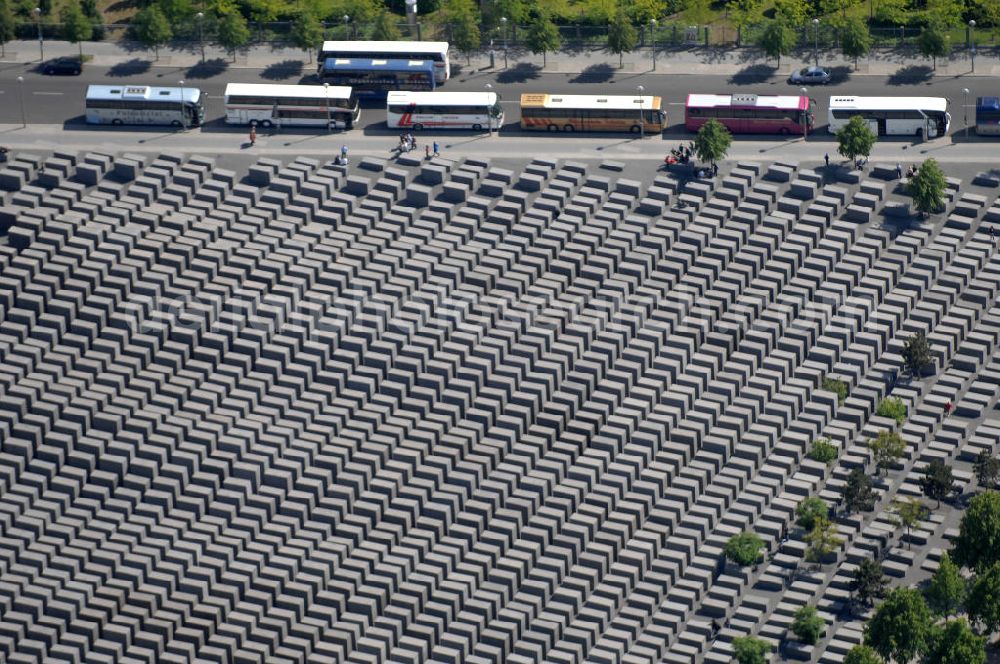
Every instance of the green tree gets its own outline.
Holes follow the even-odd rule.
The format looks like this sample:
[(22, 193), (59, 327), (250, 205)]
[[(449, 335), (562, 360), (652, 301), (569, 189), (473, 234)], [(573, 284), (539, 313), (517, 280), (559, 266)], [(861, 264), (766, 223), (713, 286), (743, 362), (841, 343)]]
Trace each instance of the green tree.
[(769, 22), (760, 37), (759, 45), (768, 57), (776, 57), (779, 69), (781, 65), (781, 56), (790, 54), (795, 45), (796, 39), (795, 33), (784, 20), (777, 19)]
[(897, 397), (888, 397), (881, 400), (876, 410), (877, 415), (894, 419), (898, 425), (902, 425), (906, 418), (907, 412), (907, 408), (903, 400)]
[(930, 346), (924, 332), (917, 332), (906, 339), (902, 352), (905, 367), (913, 377), (922, 375), (924, 371), (932, 362), (932, 356)]
[(879, 0), (874, 7), (874, 19), (877, 24), (890, 25), (904, 25), (910, 20), (910, 0)]
[(8, 0), (0, 0), (0, 55), (5, 56), (5, 44), (15, 38), (15, 20)]
[(966, 583), (961, 575), (959, 567), (953, 563), (949, 555), (946, 551), (942, 556), (938, 567), (924, 592), (928, 607), (937, 615), (947, 617), (958, 613), (964, 604), (966, 592)]
[(857, 600), (866, 606), (871, 606), (875, 599), (884, 597), (887, 586), (887, 580), (880, 562), (866, 557), (860, 561), (854, 572), (850, 587)]
[(813, 442), (808, 455), (809, 458), (817, 462), (829, 464), (836, 460), (838, 455), (838, 448), (830, 442), (830, 438), (820, 438)]
[(838, 547), (842, 545), (844, 540), (839, 535), (835, 524), (825, 517), (819, 517), (814, 520), (813, 529), (804, 536), (804, 540), (808, 546), (806, 552), (806, 560), (819, 564), (828, 556), (836, 551)]
[(377, 14), (371, 39), (378, 41), (394, 41), (400, 39), (400, 32), (395, 17), (388, 11), (384, 9)]
[(93, 23), (83, 12), (78, 1), (74, 0), (63, 6), (60, 15), (60, 20), (62, 24), (62, 35), (68, 42), (78, 44), (80, 60), (83, 60), (82, 42), (91, 39), (93, 32)]
[(731, 18), (734, 24), (737, 28), (737, 46), (741, 46), (743, 32), (751, 25), (760, 19), (762, 11), (763, 4), (762, 0), (732, 0), (727, 4), (727, 8), (731, 11)]
[(246, 8), (249, 19), (255, 22), (269, 22), (276, 21), (285, 9), (285, 4), (280, 0), (242, 0), (243, 4)]
[(838, 406), (842, 406), (848, 395), (848, 386), (846, 382), (835, 378), (824, 377), (822, 381), (822, 389), (835, 393), (838, 398)]
[(762, 639), (751, 636), (735, 637), (732, 642), (735, 660), (740, 664), (767, 664), (767, 656), (771, 649), (770, 643)]
[(824, 519), (828, 517), (829, 509), (825, 502), (817, 496), (812, 496), (804, 499), (797, 505), (795, 511), (796, 519), (796, 523), (806, 531), (811, 531), (814, 527), (818, 519)]
[(714, 164), (725, 157), (732, 142), (732, 136), (726, 127), (716, 120), (710, 119), (699, 128), (694, 143), (694, 152), (700, 161)]
[(855, 71), (857, 68), (858, 58), (868, 54), (872, 45), (872, 40), (868, 24), (861, 17), (853, 16), (845, 21), (841, 29), (841, 43), (842, 51), (845, 57), (853, 58)]
[(936, 68), (936, 62), (937, 58), (946, 56), (950, 53), (951, 45), (947, 37), (947, 31), (943, 25), (937, 21), (924, 27), (919, 36), (918, 41), (918, 49), (923, 56), (932, 58), (934, 71)]
[(884, 662), (877, 652), (870, 647), (865, 645), (859, 645), (852, 648), (845, 657), (844, 664), (884, 664)]
[(794, 613), (791, 629), (800, 642), (812, 645), (816, 643), (825, 630), (826, 624), (815, 608), (811, 606), (803, 606)]
[(963, 23), (963, 15), (966, 11), (967, 7), (965, 0), (927, 0), (926, 5), (926, 19), (928, 23), (938, 23), (946, 29)]
[(631, 23), (623, 8), (619, 8), (612, 21), (609, 27), (608, 38), (608, 49), (613, 53), (619, 55), (620, 63), (621, 68), (623, 65), (623, 57), (625, 52), (631, 52), (636, 47), (638, 40), (637, 32), (635, 28)]
[(741, 566), (746, 566), (751, 565), (759, 561), (761, 557), (761, 551), (764, 547), (764, 542), (755, 532), (749, 531), (745, 531), (729, 538), (724, 548), (724, 553), (728, 559)]
[(959, 565), (982, 571), (1000, 561), (1000, 493), (993, 491), (987, 491), (972, 498), (961, 520), (959, 536), (955, 541), (952, 553), (953, 558)]
[(838, 153), (852, 161), (862, 156), (869, 157), (878, 137), (862, 116), (852, 116), (847, 123), (836, 132), (836, 136), (838, 143)]
[(157, 60), (159, 47), (169, 42), (172, 37), (170, 22), (156, 3), (139, 10), (133, 18), (131, 26), (135, 38), (146, 47), (153, 49)]
[(684, 19), (689, 25), (700, 26), (708, 23), (711, 18), (711, 0), (681, 0), (680, 4), (683, 8), (683, 13)]
[(561, 45), (561, 37), (554, 23), (546, 12), (538, 12), (529, 24), (525, 42), (531, 53), (543, 55), (543, 67), (547, 66), (547, 52), (557, 50)]
[(914, 200), (914, 207), (919, 211), (925, 214), (941, 211), (944, 207), (944, 194), (948, 185), (943, 172), (935, 159), (929, 157), (920, 167), (916, 175), (910, 179), (907, 185), (908, 192)]
[(291, 43), (307, 52), (308, 62), (312, 62), (312, 53), (323, 40), (324, 30), (321, 22), (311, 7), (305, 7), (296, 16), (292, 24), (289, 36)]
[(861, 468), (854, 468), (850, 472), (842, 490), (844, 506), (848, 513), (856, 511), (872, 511), (877, 500), (877, 495), (873, 486), (873, 480)]
[(1000, 27), (1000, 4), (993, 0), (971, 0), (969, 7), (969, 12), (971, 16), (979, 25), (986, 26)]
[(864, 643), (870, 646), (885, 659), (905, 664), (918, 655), (927, 652), (932, 634), (932, 622), (930, 612), (921, 594), (915, 589), (902, 587), (892, 590), (876, 611), (865, 627)]
[(234, 61), (236, 50), (247, 44), (250, 38), (250, 32), (246, 21), (241, 14), (234, 11), (228, 11), (220, 16), (218, 20), (216, 39), (219, 45), (229, 51)]
[(797, 26), (804, 25), (811, 10), (810, 3), (806, 0), (775, 0), (775, 19), (787, 26)]
[(906, 444), (898, 432), (886, 430), (880, 430), (875, 439), (869, 440), (869, 447), (872, 452), (877, 468), (880, 473), (884, 473), (902, 457), (906, 450)]
[(898, 524), (903, 526), (905, 530), (907, 538), (907, 547), (912, 549), (909, 537), (912, 528), (920, 522), (926, 515), (926, 506), (917, 498), (910, 497), (902, 500), (898, 500), (893, 503), (893, 509)]
[(984, 450), (979, 453), (974, 464), (974, 469), (979, 485), (985, 489), (992, 489), (997, 487), (998, 479), (1000, 479), (1000, 458), (996, 457), (988, 450)]
[(471, 53), (479, 49), (481, 42), (481, 35), (479, 27), (478, 11), (476, 5), (470, 0), (447, 0), (447, 4), (442, 9), (445, 17), (451, 28), (451, 42), (458, 50), (464, 52), (467, 57), (467, 63), (471, 65)]
[(967, 611), (971, 621), (981, 628), (981, 634), (991, 634), (1000, 630), (1000, 563), (994, 563), (975, 577), (969, 590), (966, 602)]
[(961, 618), (947, 622), (942, 628), (935, 629), (929, 651), (924, 661), (930, 664), (985, 664), (986, 659), (985, 638), (978, 636), (974, 633), (965, 619)]
[(156, 3), (172, 25), (176, 25), (181, 22), (189, 20), (195, 13), (194, 6), (191, 0), (158, 0)]
[(920, 481), (920, 485), (924, 495), (937, 501), (936, 509), (940, 507), (940, 501), (946, 498), (956, 489), (954, 481), (953, 470), (951, 466), (946, 464), (941, 459), (934, 459), (924, 467)]

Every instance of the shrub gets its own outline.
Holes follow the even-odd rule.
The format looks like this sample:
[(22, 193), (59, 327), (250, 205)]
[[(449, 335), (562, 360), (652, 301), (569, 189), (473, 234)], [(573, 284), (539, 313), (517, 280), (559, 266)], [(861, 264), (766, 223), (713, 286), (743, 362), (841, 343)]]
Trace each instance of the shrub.
[(793, 622), (791, 626), (792, 631), (800, 641), (809, 644), (815, 644), (819, 639), (825, 628), (825, 622), (818, 614), (815, 608), (811, 606), (803, 606), (795, 612)]
[(836, 394), (838, 398), (838, 405), (843, 405), (848, 395), (848, 386), (846, 382), (835, 378), (824, 378), (822, 382), (822, 388), (825, 390), (830, 391)]
[(883, 417), (888, 417), (894, 419), (900, 425), (905, 421), (907, 414), (907, 406), (899, 397), (889, 397), (882, 400), (877, 407), (876, 414)]
[(817, 462), (829, 464), (835, 461), (838, 455), (838, 448), (830, 442), (830, 438), (821, 438), (814, 441), (808, 454), (809, 458)]

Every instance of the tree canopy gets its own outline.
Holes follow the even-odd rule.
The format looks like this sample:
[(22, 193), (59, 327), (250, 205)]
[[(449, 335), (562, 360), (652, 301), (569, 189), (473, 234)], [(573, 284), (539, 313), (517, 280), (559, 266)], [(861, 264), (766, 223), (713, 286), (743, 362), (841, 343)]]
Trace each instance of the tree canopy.
[(877, 499), (873, 481), (861, 468), (854, 468), (850, 472), (842, 490), (844, 506), (848, 513), (856, 511), (871, 511)]
[(903, 346), (902, 354), (905, 368), (914, 376), (918, 376), (922, 375), (924, 370), (932, 363), (932, 356), (930, 346), (925, 333), (921, 332), (917, 332), (906, 339)]
[(732, 641), (734, 656), (738, 664), (767, 664), (767, 656), (771, 649), (770, 643), (762, 639), (751, 636), (735, 637)]
[(242, 15), (234, 11), (227, 11), (219, 17), (216, 37), (218, 44), (230, 52), (235, 60), (235, 52), (250, 40), (250, 32), (246, 20)]
[(376, 15), (372, 35), (372, 40), (383, 41), (394, 41), (400, 39), (400, 33), (395, 16), (384, 9)]
[(759, 45), (768, 57), (776, 57), (780, 68), (781, 56), (790, 54), (796, 43), (796, 35), (792, 29), (785, 20), (779, 18), (768, 22), (759, 39)]
[(971, 621), (981, 627), (983, 634), (990, 634), (1000, 630), (1000, 562), (995, 562), (976, 576), (968, 592), (966, 603), (967, 612)]
[(623, 59), (624, 53), (634, 50), (638, 41), (638, 33), (622, 7), (616, 13), (609, 27), (608, 38), (608, 49), (613, 53), (619, 55), (620, 63), (620, 67), (623, 66)]
[(876, 651), (869, 646), (863, 645), (859, 645), (852, 648), (845, 657), (844, 664), (884, 664), (884, 660), (880, 657)]
[(907, 547), (911, 549), (911, 542), (909, 536), (912, 529), (919, 521), (925, 517), (927, 511), (925, 505), (917, 498), (910, 497), (893, 502), (893, 509), (898, 523), (904, 527), (907, 535)]
[(986, 660), (985, 637), (981, 637), (975, 634), (965, 619), (959, 618), (948, 622), (942, 627), (935, 629), (925, 661), (931, 664), (984, 664)]
[(289, 37), (292, 44), (306, 51), (310, 63), (313, 51), (323, 40), (324, 30), (321, 22), (312, 8), (305, 6), (292, 23)]
[(836, 460), (838, 455), (838, 448), (830, 442), (829, 438), (820, 438), (812, 443), (808, 456), (811, 459), (818, 462), (829, 464)]
[(934, 459), (924, 467), (920, 481), (920, 485), (924, 495), (937, 501), (937, 507), (940, 507), (940, 501), (946, 498), (956, 490), (952, 467), (939, 459)]
[(793, 620), (791, 627), (792, 631), (800, 641), (811, 645), (816, 643), (825, 630), (826, 624), (815, 608), (811, 606), (803, 606), (794, 613)]
[(710, 119), (700, 127), (694, 141), (694, 152), (700, 161), (714, 164), (725, 158), (732, 141), (732, 136), (726, 127), (716, 120)]
[(899, 426), (905, 421), (907, 413), (907, 407), (904, 401), (897, 397), (888, 397), (881, 400), (876, 410), (876, 414), (883, 417), (888, 417), (896, 421)]
[(854, 572), (850, 588), (859, 602), (869, 606), (877, 599), (885, 596), (887, 585), (887, 580), (880, 562), (870, 558), (865, 558), (860, 561)]
[(869, 25), (860, 16), (852, 16), (845, 21), (841, 29), (841, 45), (844, 56), (854, 60), (854, 68), (857, 69), (858, 59), (868, 54), (871, 49), (872, 41)]
[(937, 569), (928, 584), (924, 592), (928, 607), (938, 616), (948, 616), (956, 614), (960, 611), (964, 603), (966, 594), (966, 583), (960, 572), (960, 568), (954, 563), (946, 551), (942, 556)]
[(795, 510), (796, 519), (796, 523), (806, 531), (812, 530), (818, 518), (827, 518), (829, 510), (825, 502), (820, 498), (816, 496), (811, 496), (800, 501)]
[(5, 45), (15, 37), (15, 20), (8, 0), (0, 0), (0, 50), (0, 54), (5, 55)]
[(169, 42), (172, 37), (172, 29), (169, 21), (158, 5), (152, 4), (140, 10), (133, 19), (131, 26), (135, 38), (142, 44), (148, 48), (153, 48), (157, 60), (159, 47)]
[(919, 36), (917, 44), (920, 53), (926, 57), (932, 57), (933, 67), (936, 71), (936, 59), (950, 54), (951, 46), (945, 26), (940, 21), (935, 21), (925, 26)]
[(974, 465), (974, 470), (976, 474), (977, 480), (981, 487), (988, 489), (992, 489), (997, 487), (998, 480), (1000, 480), (1000, 458), (996, 457), (988, 450), (983, 450), (978, 455)]
[(803, 538), (808, 546), (806, 550), (806, 560), (815, 563), (822, 563), (826, 557), (835, 552), (844, 540), (839, 536), (836, 525), (824, 516), (814, 518), (813, 527)]
[(529, 24), (525, 42), (531, 53), (543, 55), (543, 67), (547, 65), (547, 52), (557, 50), (562, 42), (557, 28), (547, 13), (543, 12), (537, 12)]
[(961, 520), (959, 536), (955, 541), (952, 556), (957, 564), (980, 571), (987, 569), (995, 563), (1000, 562), (1000, 493), (993, 491), (987, 491), (972, 498)]
[(898, 432), (883, 429), (878, 432), (875, 438), (869, 441), (869, 446), (877, 467), (880, 472), (886, 471), (902, 457), (906, 450), (906, 443)]
[(868, 125), (867, 121), (859, 115), (850, 118), (847, 124), (835, 132), (838, 143), (838, 153), (853, 161), (862, 156), (868, 157), (877, 140), (877, 136)]
[(756, 563), (761, 558), (761, 550), (764, 546), (763, 540), (755, 533), (751, 531), (745, 531), (741, 533), (733, 536), (727, 541), (724, 549), (724, 553), (727, 558), (739, 565), (746, 566)]
[(935, 159), (930, 158), (923, 163), (918, 170), (916, 175), (909, 180), (907, 187), (909, 193), (913, 199), (915, 208), (925, 214), (940, 212), (944, 207), (944, 196), (947, 186), (947, 182), (943, 172)]
[(79, 53), (82, 61), (82, 42), (91, 39), (93, 35), (93, 22), (84, 14), (78, 1), (72, 0), (61, 9), (60, 20), (62, 24), (62, 37), (72, 43), (77, 43), (79, 47)]
[(932, 634), (932, 622), (930, 612), (921, 594), (915, 589), (902, 587), (892, 590), (876, 611), (865, 627), (864, 642), (875, 650), (885, 659), (905, 664), (918, 655), (927, 652)]

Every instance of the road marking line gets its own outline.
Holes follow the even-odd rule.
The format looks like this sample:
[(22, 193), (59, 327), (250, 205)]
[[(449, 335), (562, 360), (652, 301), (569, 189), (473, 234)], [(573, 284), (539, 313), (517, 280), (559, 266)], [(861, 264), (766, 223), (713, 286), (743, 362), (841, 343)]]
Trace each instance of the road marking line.
[(35, 91), (31, 94), (40, 95), (51, 95), (53, 96), (58, 95), (62, 95), (65, 93), (61, 92), (41, 91)]

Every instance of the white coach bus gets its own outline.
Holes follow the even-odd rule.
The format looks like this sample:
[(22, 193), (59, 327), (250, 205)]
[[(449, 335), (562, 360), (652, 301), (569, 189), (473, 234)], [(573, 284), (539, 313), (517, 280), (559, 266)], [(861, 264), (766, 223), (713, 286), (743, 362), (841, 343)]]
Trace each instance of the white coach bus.
[(387, 96), (387, 125), (391, 128), (411, 129), (417, 131), (424, 129), (446, 129), (499, 130), (505, 117), (496, 92), (430, 92), (390, 91)]
[(312, 126), (331, 126), (350, 130), (360, 117), (359, 104), (350, 87), (311, 85), (259, 84), (251, 83), (231, 83), (226, 86), (224, 103), (227, 123), (258, 125), (263, 127)]
[(318, 60), (318, 72), (322, 77), (324, 65), (328, 59), (415, 60), (430, 61), (434, 62), (436, 83), (441, 84), (450, 77), (449, 42), (413, 41), (324, 41), (320, 50)]
[(873, 131), (880, 136), (904, 135), (933, 138), (946, 135), (949, 128), (951, 117), (947, 111), (948, 99), (939, 97), (878, 97), (832, 96), (829, 104), (828, 131), (834, 133), (849, 122), (850, 118), (857, 115), (865, 119)]
[(127, 85), (88, 85), (85, 101), (85, 119), (88, 124), (137, 125), (148, 124), (192, 127), (201, 125), (204, 119), (203, 94), (197, 87), (162, 87)]

